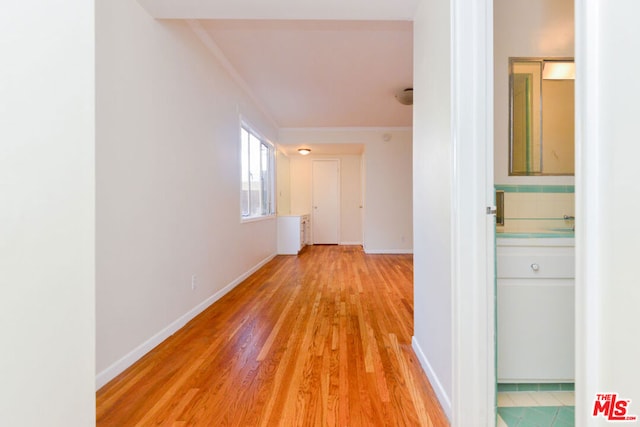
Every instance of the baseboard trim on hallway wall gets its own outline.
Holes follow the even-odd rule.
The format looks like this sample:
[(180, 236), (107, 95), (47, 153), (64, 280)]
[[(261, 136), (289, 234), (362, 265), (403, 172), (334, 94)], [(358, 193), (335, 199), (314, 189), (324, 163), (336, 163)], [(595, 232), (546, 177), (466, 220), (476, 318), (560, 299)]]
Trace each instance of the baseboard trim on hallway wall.
[(339, 245), (350, 246), (362, 246), (362, 242), (340, 242)]
[(96, 391), (102, 387), (137, 361), (165, 340), (187, 324), (191, 320), (210, 306), (267, 263), (277, 255), (274, 253), (264, 259), (221, 289), (215, 293), (157, 333), (120, 359), (101, 372), (96, 375)]
[(441, 406), (447, 417), (450, 421), (452, 418), (452, 407), (450, 398), (438, 378), (438, 377), (421, 348), (421, 347), (414, 335), (412, 338), (412, 347), (415, 353), (437, 396)]
[(364, 252), (367, 254), (413, 254), (413, 250), (411, 249), (370, 249), (364, 248)]

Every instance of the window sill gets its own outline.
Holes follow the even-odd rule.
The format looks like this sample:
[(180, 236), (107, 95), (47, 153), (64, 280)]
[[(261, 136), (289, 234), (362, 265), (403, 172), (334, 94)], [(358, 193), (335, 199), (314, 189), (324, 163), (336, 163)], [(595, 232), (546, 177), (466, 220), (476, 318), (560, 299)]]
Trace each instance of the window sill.
[(257, 222), (266, 220), (275, 219), (276, 218), (276, 214), (271, 214), (269, 215), (260, 216), (246, 217), (241, 217), (241, 223), (246, 223)]

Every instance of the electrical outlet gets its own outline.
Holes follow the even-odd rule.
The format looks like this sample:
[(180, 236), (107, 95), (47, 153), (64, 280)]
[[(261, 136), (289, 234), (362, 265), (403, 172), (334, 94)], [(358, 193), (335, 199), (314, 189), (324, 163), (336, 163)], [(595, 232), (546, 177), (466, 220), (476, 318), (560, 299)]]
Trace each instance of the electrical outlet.
[(196, 275), (192, 275), (191, 280), (191, 289), (194, 290), (197, 288), (197, 277)]

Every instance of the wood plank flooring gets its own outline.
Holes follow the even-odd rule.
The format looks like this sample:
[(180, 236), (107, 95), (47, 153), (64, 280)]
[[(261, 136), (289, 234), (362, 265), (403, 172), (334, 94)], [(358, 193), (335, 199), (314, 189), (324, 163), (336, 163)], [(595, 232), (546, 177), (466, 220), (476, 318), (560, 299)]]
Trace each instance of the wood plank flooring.
[(412, 255), (365, 255), (360, 246), (310, 246), (298, 256), (278, 256), (115, 379), (97, 392), (97, 426), (104, 426), (352, 426), (448, 426), (447, 421), (410, 345), (413, 325)]

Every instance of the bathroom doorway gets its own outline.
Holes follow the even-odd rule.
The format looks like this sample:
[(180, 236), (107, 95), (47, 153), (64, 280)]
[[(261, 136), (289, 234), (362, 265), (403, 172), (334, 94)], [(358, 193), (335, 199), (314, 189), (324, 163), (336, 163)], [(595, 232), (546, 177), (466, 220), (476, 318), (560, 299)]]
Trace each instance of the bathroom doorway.
[[(573, 425), (574, 399), (574, 349), (575, 307), (574, 250), (575, 184), (573, 173), (548, 173), (542, 168), (526, 174), (509, 166), (513, 162), (511, 82), (513, 57), (531, 61), (542, 58), (557, 62), (574, 57), (574, 0), (543, 0), (534, 4), (523, 0), (493, 0), (494, 50), (494, 189), (503, 193), (504, 208), (501, 216), (505, 222), (496, 227), (496, 363), (496, 378), (498, 426), (510, 426), (529, 422), (538, 425), (547, 425), (539, 417), (564, 421), (559, 425)], [(541, 65), (541, 75), (534, 86), (541, 87), (544, 79)], [(545, 130), (539, 126), (532, 130)], [(551, 155), (562, 156), (557, 151)]]

